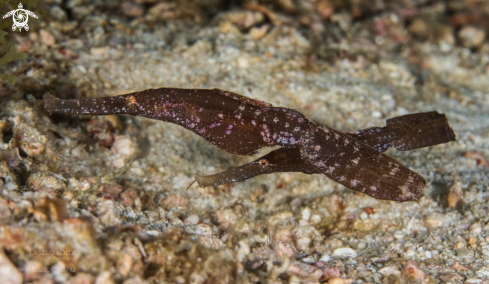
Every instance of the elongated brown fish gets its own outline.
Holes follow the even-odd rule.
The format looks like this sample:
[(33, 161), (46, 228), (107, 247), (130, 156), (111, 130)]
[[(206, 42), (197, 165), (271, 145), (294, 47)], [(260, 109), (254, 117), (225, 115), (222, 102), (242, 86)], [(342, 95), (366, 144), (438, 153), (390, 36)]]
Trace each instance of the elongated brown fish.
[(402, 201), (419, 200), (426, 182), (422, 177), (382, 152), (392, 145), (399, 150), (407, 150), (430, 146), (455, 140), (455, 135), (450, 127), (444, 114), (433, 112), (415, 114), (389, 119), (386, 126), (367, 129), (352, 133), (342, 133), (326, 126), (317, 126), (296, 110), (278, 107), (274, 107), (270, 104), (218, 89), (191, 89), (161, 88), (112, 97), (74, 100), (60, 100), (47, 93), (44, 97), (44, 108), (51, 113), (98, 115), (125, 114), (162, 120), (180, 125), (194, 132), (222, 150), (233, 154), (244, 155), (254, 155), (261, 148), (275, 146), (282, 147), (249, 164), (212, 175), (195, 177), (200, 186), (216, 185), (244, 180), (257, 175), (288, 171), (308, 173), (323, 173), (331, 179), (353, 190), (359, 191), (379, 199)]

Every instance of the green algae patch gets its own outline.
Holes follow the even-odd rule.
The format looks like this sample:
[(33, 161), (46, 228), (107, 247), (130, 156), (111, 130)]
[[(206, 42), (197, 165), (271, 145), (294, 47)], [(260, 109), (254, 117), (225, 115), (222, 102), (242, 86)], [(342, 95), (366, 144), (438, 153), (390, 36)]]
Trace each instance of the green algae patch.
[[(16, 53), (17, 49), (14, 43), (10, 42), (5, 38), (9, 33), (2, 29), (12, 26), (12, 20), (4, 21), (0, 25), (0, 46), (3, 47), (2, 50), (7, 50), (6, 54), (0, 57), (0, 67), (10, 62), (20, 60), (27, 58), (27, 53)], [(0, 75), (0, 80), (4, 80), (9, 84), (13, 86), (17, 80), (17, 76), (13, 75), (9, 75), (2, 73)], [(28, 1), (23, 1), (26, 7), (37, 7), (38, 0), (26, 0)], [(10, 3), (12, 7), (17, 7), (19, 3), (16, 1), (0, 1), (0, 6), (8, 5), (6, 3)]]

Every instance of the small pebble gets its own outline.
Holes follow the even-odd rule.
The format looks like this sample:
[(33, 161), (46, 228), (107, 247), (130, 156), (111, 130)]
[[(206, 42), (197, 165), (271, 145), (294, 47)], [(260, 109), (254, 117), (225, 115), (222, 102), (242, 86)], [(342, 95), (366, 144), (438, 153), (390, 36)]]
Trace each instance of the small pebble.
[(379, 111), (373, 111), (372, 113), (372, 117), (377, 118), (378, 118), (382, 117), (382, 113)]
[(12, 182), (9, 182), (5, 184), (5, 188), (9, 191), (12, 191), (18, 189), (18, 188), (17, 184), (16, 184)]
[(198, 239), (199, 243), (205, 247), (206, 248), (210, 249), (214, 249), (216, 250), (222, 247), (224, 247), (224, 243), (218, 238), (211, 236), (204, 236), (200, 235)]
[(316, 257), (313, 257), (315, 256), (311, 254), (311, 255), (308, 256), (304, 258), (302, 258), (302, 262), (311, 264), (315, 264), (317, 261)]
[(311, 216), (310, 223), (313, 225), (321, 223), (322, 220), (321, 215), (317, 214), (314, 214)]
[(334, 10), (334, 5), (332, 5), (330, 1), (326, 0), (320, 0), (322, 1), (318, 1), (316, 5), (317, 11), (321, 16), (323, 19), (327, 19), (331, 17), (332, 14), (333, 16)]
[(247, 29), (253, 26), (256, 28), (257, 24), (262, 23), (265, 18), (263, 14), (259, 12), (243, 11), (233, 11), (229, 13), (228, 13), (226, 18), (240, 29), (243, 30)]
[(27, 188), (34, 191), (39, 192), (44, 192), (53, 195), (55, 195), (65, 190), (65, 183), (58, 176), (44, 172), (38, 172), (32, 174), (27, 178), (26, 183)]
[(480, 234), (482, 232), (482, 228), (480, 224), (481, 223), (473, 223), (469, 228), (470, 233), (476, 234)]
[(473, 258), (474, 256), (474, 251), (471, 250), (465, 247), (456, 250), (457, 254), (458, 257), (463, 258)]
[(454, 268), (452, 269), (459, 270), (468, 270), (468, 268), (462, 265), (461, 265), (459, 261), (455, 261), (455, 262), (452, 267)]
[(360, 219), (363, 220), (367, 220), (369, 216), (367, 212), (363, 211), (360, 215)]
[(429, 25), (423, 20), (418, 18), (411, 23), (409, 27), (409, 31), (416, 36), (420, 38), (426, 38), (430, 31), (429, 29)]
[(310, 246), (312, 241), (311, 238), (307, 237), (302, 237), (298, 239), (297, 238), (296, 245), (299, 250), (307, 251), (308, 250)]
[(173, 194), (172, 194), (163, 200), (162, 204), (161, 204), (165, 209), (169, 208), (184, 207), (188, 205), (189, 201), (189, 199), (181, 194), (175, 193)]
[(308, 207), (306, 207), (301, 210), (301, 219), (304, 220), (309, 221), (309, 220), (311, 216), (311, 209)]
[(40, 37), (41, 43), (47, 46), (51, 46), (55, 44), (55, 39), (53, 35), (48, 31), (44, 29), (41, 29), (39, 33)]
[(198, 224), (199, 220), (199, 217), (197, 215), (193, 214), (189, 216), (185, 219), (184, 224), (187, 225), (194, 225)]
[(435, 229), (443, 226), (443, 215), (439, 213), (433, 213), (431, 214), (425, 218), (425, 222), (426, 226), (430, 229)]
[(137, 192), (134, 190), (127, 190), (123, 192), (119, 195), (122, 204), (126, 206), (133, 206), (135, 200), (138, 196)]
[(56, 5), (51, 7), (50, 16), (52, 16), (55, 20), (60, 21), (66, 21), (68, 18), (66, 12), (61, 8), (58, 6)]
[(245, 69), (249, 67), (249, 60), (243, 57), (241, 57), (237, 59), (237, 63), (238, 67)]
[(104, 55), (108, 50), (108, 48), (106, 47), (93, 47), (91, 48), (90, 49), (90, 53), (91, 55), (100, 56)]
[[(476, 272), (476, 274), (480, 277), (489, 278), (489, 267), (485, 266), (487, 267), (483, 267)], [(467, 270), (469, 269), (464, 267), (466, 271)]]
[(169, 17), (175, 16), (174, 13), (169, 12), (176, 7), (177, 3), (163, 2), (157, 4), (150, 8), (146, 14), (147, 15), (148, 15), (151, 20), (165, 20)]
[(424, 271), (418, 267), (416, 263), (412, 260), (410, 260), (405, 264), (403, 272), (412, 277), (414, 277), (415, 280), (422, 281), (426, 278), (426, 275)]
[(341, 277), (343, 273), (339, 267), (325, 267), (323, 270), (323, 274), (321, 278), (321, 281), (327, 280), (331, 278), (337, 278)]
[(45, 145), (47, 140), (46, 136), (40, 134), (38, 130), (29, 126), (25, 124), (21, 124), (17, 127), (17, 131), (22, 134), (19, 137), (19, 144), (20, 148), (27, 156), (31, 157), (45, 153)]
[(300, 207), (302, 203), (301, 198), (297, 197), (295, 198), (290, 202), (290, 206), (299, 207)]
[(124, 1), (121, 5), (122, 10), (125, 15), (129, 17), (139, 17), (143, 16), (144, 12), (144, 7), (139, 4), (131, 2), (125, 1)]
[(402, 275), (401, 274), (401, 272), (397, 266), (387, 266), (378, 270), (378, 272), (384, 276), (384, 277), (388, 276), (392, 274), (398, 276)]
[(462, 248), (466, 246), (465, 242), (461, 241), (457, 242), (455, 245), (455, 249), (459, 249)]
[(211, 236), (212, 234), (212, 229), (210, 225), (206, 224), (199, 224), (195, 226), (194, 230), (195, 234), (207, 236)]
[(449, 192), (447, 196), (447, 204), (449, 208), (454, 208), (458, 206), (458, 205), (463, 203), (463, 199), (456, 193), (452, 192)]
[(368, 245), (364, 242), (359, 242), (357, 246), (357, 250), (362, 250), (366, 248), (367, 246)]
[(114, 283), (114, 281), (112, 277), (112, 273), (109, 271), (104, 271), (97, 275), (97, 276), (95, 280), (95, 284)]
[(476, 48), (480, 46), (483, 42), (485, 38), (486, 35), (484, 30), (482, 29), (471, 26), (468, 26), (464, 27), (459, 31), (458, 36), (463, 46), (467, 48)]
[(326, 283), (331, 284), (349, 284), (353, 283), (353, 280), (351, 279), (335, 277), (334, 278), (330, 278), (328, 282)]
[(175, 279), (174, 278), (176, 284), (182, 284), (186, 283), (186, 281), (184, 277), (182, 276), (176, 276)]
[(330, 261), (331, 258), (330, 257), (328, 254), (324, 254), (320, 257), (319, 261), (324, 262), (325, 262), (325, 263)]
[(123, 135), (117, 135), (113, 144), (111, 150), (114, 154), (119, 154), (125, 157), (131, 157), (136, 151), (136, 146), (135, 144), (129, 136)]
[(292, 227), (290, 226), (286, 226), (281, 228), (276, 231), (273, 237), (275, 240), (285, 242), (283, 243), (288, 243), (292, 241)]
[(301, 278), (302, 278), (302, 282), (310, 283), (314, 283), (318, 281), (319, 279), (323, 274), (322, 270), (314, 266), (304, 263), (291, 263), (286, 270), (288, 274), (296, 275), (297, 276)]
[(394, 238), (398, 240), (402, 239), (407, 235), (402, 231), (396, 231), (393, 235)]
[(277, 255), (279, 258), (285, 255), (289, 257), (290, 257), (294, 256), (296, 252), (295, 251), (290, 245), (279, 242), (275, 247), (275, 251), (277, 254)]
[(238, 218), (234, 211), (228, 208), (226, 209), (220, 210), (217, 214), (217, 221), (220, 225), (219, 227), (223, 230), (227, 230), (228, 228), (236, 223)]
[(250, 36), (255, 40), (258, 40), (264, 37), (269, 29), (270, 26), (268, 25), (264, 25), (258, 28), (256, 27), (251, 28), (249, 32)]
[(333, 254), (334, 257), (348, 257), (355, 258), (359, 255), (358, 254), (354, 249), (346, 247), (342, 247), (344, 248), (339, 248), (334, 251)]
[(470, 284), (475, 283), (480, 283), (484, 280), (475, 278), (468, 278), (470, 279), (466, 279), (465, 282), (466, 283), (472, 283)]

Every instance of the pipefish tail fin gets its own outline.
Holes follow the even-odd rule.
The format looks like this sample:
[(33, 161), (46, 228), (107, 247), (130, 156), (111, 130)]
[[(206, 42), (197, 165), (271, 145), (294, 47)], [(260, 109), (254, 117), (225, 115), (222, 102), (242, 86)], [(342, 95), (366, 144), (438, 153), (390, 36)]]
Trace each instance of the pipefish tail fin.
[(357, 131), (352, 133), (347, 133), (347, 135), (374, 148), (380, 152), (386, 151), (389, 147), (393, 146), (400, 151), (404, 151), (432, 146), (456, 140), (455, 139), (455, 133), (448, 123), (446, 116), (435, 111), (432, 112), (418, 113), (401, 116), (388, 119), (385, 127), (374, 127)]

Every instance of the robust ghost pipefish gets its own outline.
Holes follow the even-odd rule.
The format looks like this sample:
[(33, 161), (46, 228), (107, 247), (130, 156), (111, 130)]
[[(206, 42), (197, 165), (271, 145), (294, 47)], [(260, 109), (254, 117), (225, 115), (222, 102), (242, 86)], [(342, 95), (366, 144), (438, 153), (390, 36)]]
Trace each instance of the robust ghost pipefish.
[(282, 147), (249, 164), (212, 175), (195, 177), (201, 187), (241, 181), (262, 174), (289, 171), (311, 174), (320, 173), (350, 189), (364, 193), (379, 199), (402, 201), (419, 200), (426, 182), (423, 177), (412, 171), (394, 159), (381, 153), (391, 146), (399, 150), (408, 150), (430, 146), (455, 140), (455, 135), (450, 127), (444, 114), (433, 112), (415, 114), (388, 119), (386, 127), (375, 127), (351, 133), (343, 133), (326, 126), (317, 126), (296, 110), (279, 107), (231, 92), (218, 89), (193, 89), (162, 88), (147, 90), (118, 96), (75, 100), (62, 100), (46, 94), (43, 101), (44, 107), (49, 113), (58, 113), (76, 115), (101, 115), (126, 114), (161, 120), (177, 124), (199, 135), (220, 149), (233, 154), (242, 155), (255, 155), (260, 148), (276, 146)]

